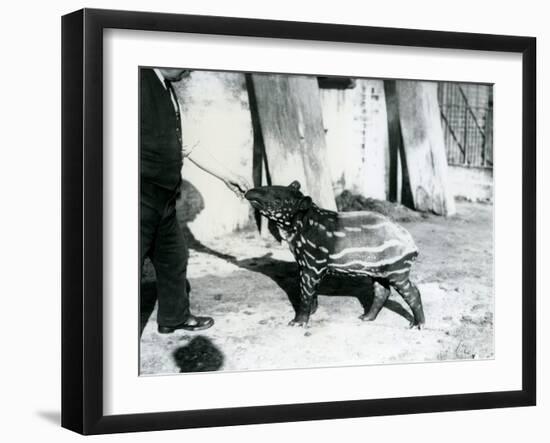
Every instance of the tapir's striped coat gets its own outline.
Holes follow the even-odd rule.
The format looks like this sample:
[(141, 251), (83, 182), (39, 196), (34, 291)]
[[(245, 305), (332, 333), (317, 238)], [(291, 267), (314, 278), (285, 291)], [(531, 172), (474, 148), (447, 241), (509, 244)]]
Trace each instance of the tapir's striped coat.
[(293, 182), (289, 187), (276, 186), (254, 188), (247, 192), (246, 197), (262, 214), (277, 224), (280, 232), (287, 242), (300, 267), (300, 286), (301, 290), (300, 307), (295, 318), (290, 324), (306, 324), (317, 303), (316, 292), (321, 279), (328, 273), (372, 277), (375, 282), (375, 296), (372, 306), (361, 318), (365, 320), (374, 320), (388, 297), (390, 286), (394, 287), (410, 306), (414, 316), (413, 325), (421, 327), (425, 321), (419, 291), (409, 280), (410, 267), (419, 253), (410, 233), (381, 214), (365, 211), (357, 212), (337, 213), (319, 208), (300, 192), (298, 182)]

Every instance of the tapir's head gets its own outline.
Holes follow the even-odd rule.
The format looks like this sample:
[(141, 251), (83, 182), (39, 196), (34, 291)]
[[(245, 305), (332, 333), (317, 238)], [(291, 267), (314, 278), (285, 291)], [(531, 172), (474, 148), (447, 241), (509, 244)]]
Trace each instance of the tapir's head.
[(246, 192), (245, 198), (250, 201), (251, 205), (267, 218), (275, 222), (281, 227), (287, 229), (291, 226), (293, 220), (298, 213), (308, 210), (312, 205), (312, 201), (310, 197), (303, 195), (300, 191), (300, 182), (294, 181), (288, 186), (265, 186), (253, 188)]

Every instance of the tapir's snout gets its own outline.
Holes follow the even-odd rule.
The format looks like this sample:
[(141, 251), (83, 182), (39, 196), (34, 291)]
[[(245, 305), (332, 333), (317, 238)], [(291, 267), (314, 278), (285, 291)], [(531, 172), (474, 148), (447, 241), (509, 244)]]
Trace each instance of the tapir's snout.
[(244, 197), (251, 203), (254, 208), (260, 209), (264, 204), (266, 195), (265, 194), (265, 190), (264, 190), (260, 188), (252, 188), (245, 193)]
[(257, 201), (261, 202), (265, 197), (265, 192), (262, 192), (262, 189), (258, 188), (252, 188), (247, 191), (244, 196), (247, 200), (252, 201)]

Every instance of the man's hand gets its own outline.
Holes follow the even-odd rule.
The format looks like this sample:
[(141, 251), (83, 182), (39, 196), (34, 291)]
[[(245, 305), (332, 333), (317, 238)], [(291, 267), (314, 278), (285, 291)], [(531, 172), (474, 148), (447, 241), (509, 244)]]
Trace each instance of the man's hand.
[(236, 194), (239, 198), (243, 198), (245, 193), (250, 189), (250, 185), (246, 179), (241, 176), (237, 175), (232, 175), (224, 178), (223, 180), (227, 187)]

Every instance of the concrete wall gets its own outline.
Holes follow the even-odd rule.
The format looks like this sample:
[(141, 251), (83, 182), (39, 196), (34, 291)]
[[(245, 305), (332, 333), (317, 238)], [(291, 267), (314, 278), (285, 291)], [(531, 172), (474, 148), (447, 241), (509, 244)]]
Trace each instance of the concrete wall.
[(463, 167), (459, 166), (449, 166), (448, 168), (451, 191), (455, 197), (463, 198), (472, 201), (493, 201), (493, 170), (488, 168)]
[(336, 89), (321, 89), (321, 99), (328, 152), (334, 188), (337, 194), (345, 189), (369, 197), (386, 199), (389, 191), (389, 155), (387, 119), (383, 80), (358, 79), (355, 88), (342, 90)]

